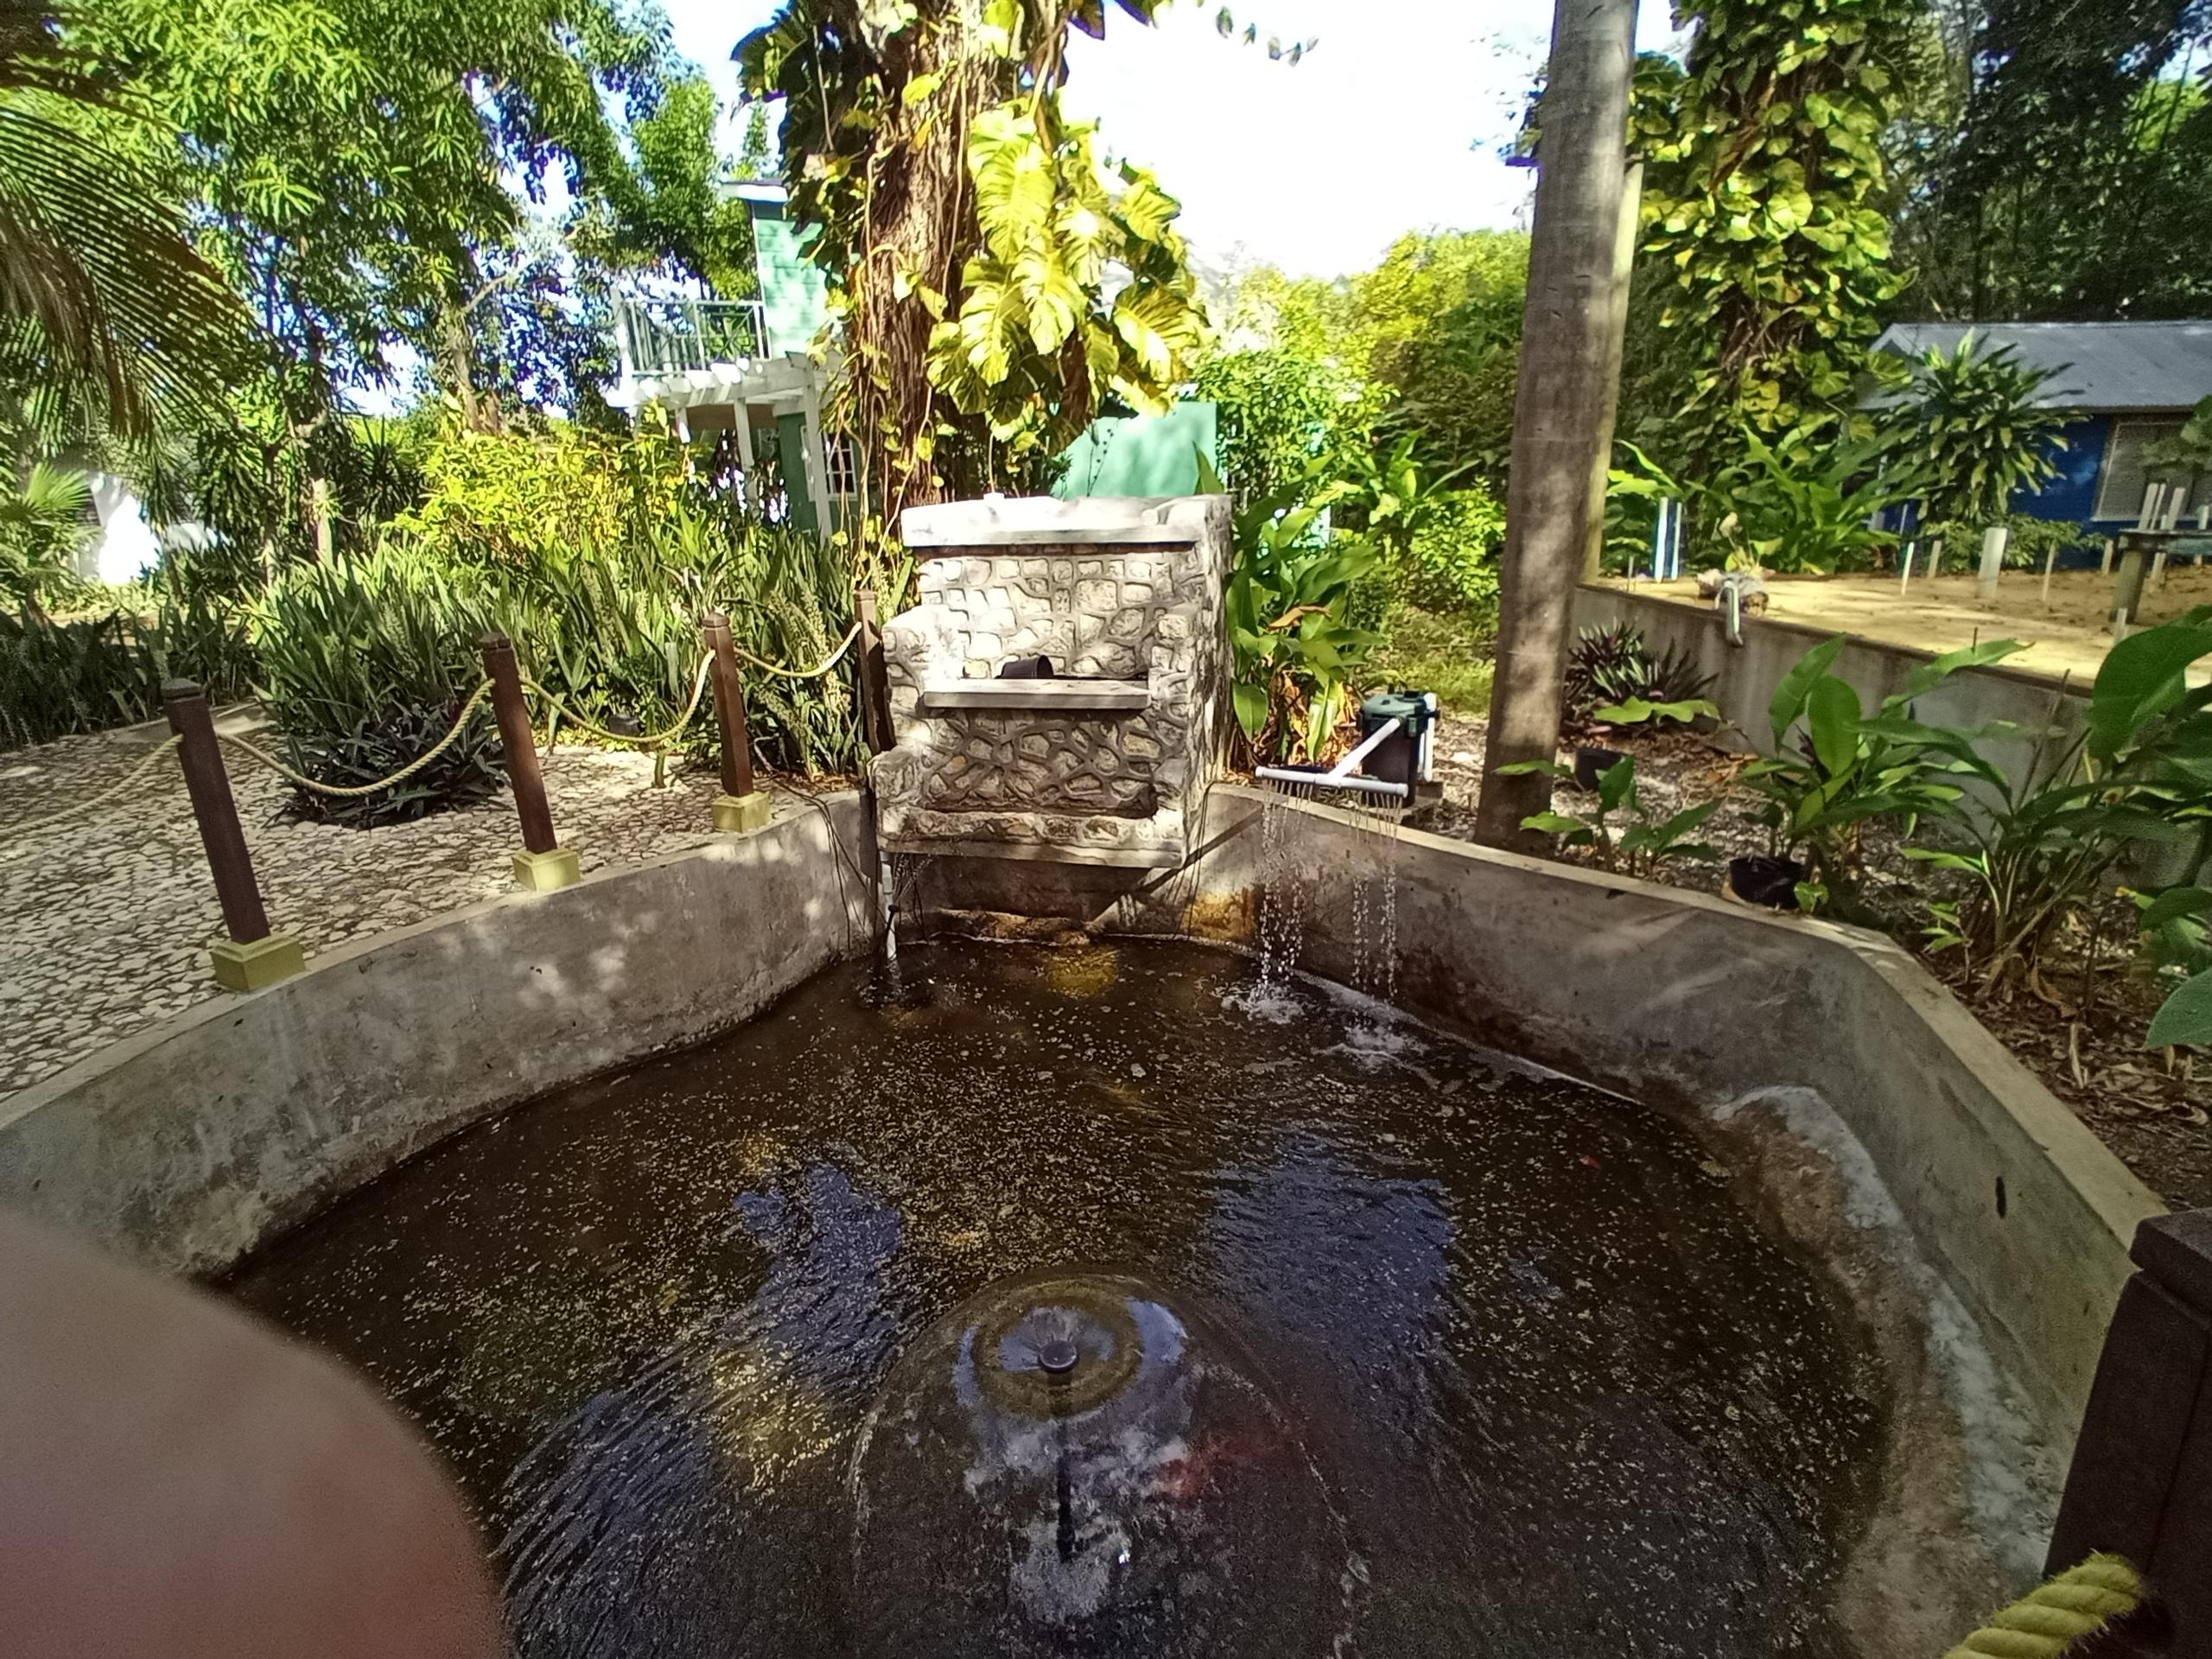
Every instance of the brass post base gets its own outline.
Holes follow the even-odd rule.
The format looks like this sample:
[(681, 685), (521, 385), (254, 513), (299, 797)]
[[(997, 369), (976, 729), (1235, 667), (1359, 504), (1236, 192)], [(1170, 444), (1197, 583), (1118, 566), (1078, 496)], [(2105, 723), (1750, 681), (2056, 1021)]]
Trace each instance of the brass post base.
[(512, 867), (518, 885), (527, 890), (542, 893), (552, 892), (575, 885), (582, 879), (577, 851), (563, 847), (543, 853), (519, 852), (513, 855)]
[(713, 820), (716, 831), (723, 833), (748, 833), (766, 827), (771, 819), (771, 803), (765, 791), (757, 791), (741, 797), (722, 794), (716, 797), (712, 806)]
[(235, 992), (256, 991), (305, 971), (304, 947), (296, 935), (278, 932), (246, 944), (229, 939), (213, 947), (209, 955), (216, 980), (225, 989)]

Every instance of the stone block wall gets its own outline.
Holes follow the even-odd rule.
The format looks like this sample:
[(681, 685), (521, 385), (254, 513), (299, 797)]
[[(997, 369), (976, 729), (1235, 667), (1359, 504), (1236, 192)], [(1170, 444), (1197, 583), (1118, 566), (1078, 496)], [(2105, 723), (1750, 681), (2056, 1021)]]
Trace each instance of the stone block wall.
[[(965, 503), (910, 511), (902, 527), (918, 560), (920, 604), (886, 625), (885, 655), (896, 746), (873, 766), (884, 844), (893, 851), (1007, 851), (1016, 855), (1169, 867), (1181, 863), (1198, 798), (1223, 769), (1230, 716), (1224, 599), (1230, 555), (1226, 497)], [(1002, 709), (931, 707), (929, 691), (993, 679), (1007, 659), (1046, 655), (1060, 678), (1142, 685), (1141, 709), (1086, 710), (1047, 706)]]

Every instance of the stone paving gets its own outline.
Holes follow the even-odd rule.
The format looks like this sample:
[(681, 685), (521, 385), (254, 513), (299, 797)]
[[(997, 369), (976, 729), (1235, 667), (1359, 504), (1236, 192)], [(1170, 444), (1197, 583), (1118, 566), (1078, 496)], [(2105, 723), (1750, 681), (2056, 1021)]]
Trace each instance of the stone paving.
[[(168, 732), (156, 723), (0, 753), (0, 1102), (104, 1046), (222, 993), (213, 981), (206, 951), (225, 936), (211, 878), (177, 766), (163, 760), (130, 796), (19, 840), (10, 827), (62, 811), (119, 782)], [(345, 941), (380, 933), (515, 891), (509, 861), (521, 842), (512, 799), (504, 789), (484, 804), (405, 824), (361, 830), (294, 821), (285, 811), (294, 791), (266, 769), (229, 751), (233, 790), (273, 927), (300, 934), (310, 956)], [(709, 805), (718, 788), (713, 772), (687, 772), (672, 759), (668, 787), (652, 788), (652, 760), (644, 754), (563, 746), (545, 764), (548, 791), (562, 843), (576, 848), (585, 874), (681, 851), (713, 839)], [(799, 795), (772, 789), (776, 816), (810, 810)]]

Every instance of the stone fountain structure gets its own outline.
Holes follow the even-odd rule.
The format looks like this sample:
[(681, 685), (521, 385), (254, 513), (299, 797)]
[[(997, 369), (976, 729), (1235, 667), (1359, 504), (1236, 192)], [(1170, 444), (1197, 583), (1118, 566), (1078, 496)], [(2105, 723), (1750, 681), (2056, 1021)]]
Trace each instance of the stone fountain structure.
[[(901, 518), (904, 540), (918, 561), (919, 604), (886, 624), (883, 644), (895, 747), (873, 762), (880, 843), (889, 852), (1024, 858), (1092, 865), (1174, 868), (1187, 861), (1204, 791), (1223, 772), (1230, 715), (1229, 651), (1222, 620), (1231, 556), (1228, 496), (1177, 498), (990, 499), (909, 509)], [(1052, 677), (1000, 677), (1006, 664), (1048, 658)]]

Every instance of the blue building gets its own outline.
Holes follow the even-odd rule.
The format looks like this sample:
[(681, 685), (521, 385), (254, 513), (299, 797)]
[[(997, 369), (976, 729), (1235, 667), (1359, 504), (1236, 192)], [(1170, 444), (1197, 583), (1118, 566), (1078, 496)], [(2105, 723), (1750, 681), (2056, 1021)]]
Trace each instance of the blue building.
[[(2051, 372), (2043, 402), (2080, 412), (2061, 432), (2066, 445), (2054, 458), (2059, 474), (2037, 488), (2016, 493), (2012, 510), (2044, 519), (2082, 523), (2104, 533), (2136, 524), (2147, 485), (2142, 455), (2145, 446), (2176, 434), (2192, 409), (2212, 392), (2212, 320), (2138, 322), (1923, 323), (1893, 325), (1874, 348), (1916, 359), (1932, 348), (1951, 354), (1970, 328), (1981, 349), (2012, 348), (2018, 363)], [(2199, 476), (2185, 512), (2212, 501), (2212, 477)]]

